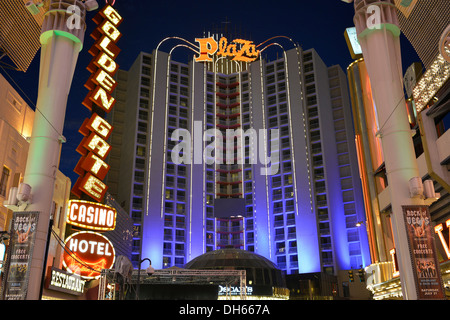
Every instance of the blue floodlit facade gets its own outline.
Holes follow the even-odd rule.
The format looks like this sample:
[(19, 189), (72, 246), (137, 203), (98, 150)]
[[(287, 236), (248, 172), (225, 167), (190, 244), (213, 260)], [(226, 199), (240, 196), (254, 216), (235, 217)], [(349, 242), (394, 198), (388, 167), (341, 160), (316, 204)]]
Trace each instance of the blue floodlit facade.
[[(322, 272), (334, 274), (339, 270), (356, 269), (371, 263), (366, 230), (355, 225), (360, 221), (365, 221), (365, 217), (346, 76), (339, 66), (327, 67), (314, 49), (303, 51), (301, 47), (291, 45), (289, 49), (278, 48), (277, 58), (271, 60), (263, 55), (256, 62), (240, 63), (216, 58), (213, 63), (179, 62), (172, 56), (161, 48), (151, 54), (141, 52), (130, 70), (118, 72), (117, 103), (109, 119), (115, 128), (115, 135), (111, 139), (112, 150), (110, 156), (111, 169), (107, 182), (111, 192), (129, 211), (135, 225), (132, 261), (137, 268), (139, 259), (150, 258), (155, 268), (181, 267), (203, 253), (226, 247), (248, 250), (268, 258), (288, 274)], [(226, 145), (226, 131), (242, 129), (232, 140), (241, 141), (240, 147)], [(224, 144), (219, 149), (210, 133), (215, 129), (224, 136)], [(184, 163), (177, 163), (172, 156), (173, 151), (184, 157)], [(171, 140), (176, 129), (186, 129), (176, 141)], [(268, 160), (273, 172), (262, 174)], [(209, 152), (208, 146), (223, 151), (223, 155)], [(248, 138), (251, 128), (256, 132), (255, 139)], [(233, 163), (226, 164), (226, 157), (230, 152)], [(185, 50), (189, 56), (189, 50), (178, 48), (173, 52)], [(278, 151), (272, 159), (270, 151)], [(272, 142), (278, 140), (278, 150)], [(252, 153), (257, 159), (249, 160)]]

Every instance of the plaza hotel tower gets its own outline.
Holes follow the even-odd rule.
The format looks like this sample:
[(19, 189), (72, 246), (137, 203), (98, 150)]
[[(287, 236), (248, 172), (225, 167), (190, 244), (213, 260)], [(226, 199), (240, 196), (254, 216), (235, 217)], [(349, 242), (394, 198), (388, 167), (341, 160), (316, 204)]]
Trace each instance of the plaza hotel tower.
[[(150, 258), (155, 269), (180, 266), (209, 251), (231, 247), (250, 251), (268, 258), (288, 274), (320, 272), (335, 274), (340, 270), (358, 269), (371, 263), (366, 231), (356, 226), (358, 221), (366, 221), (364, 211), (346, 76), (339, 66), (327, 67), (314, 49), (304, 50), (289, 39), (281, 38), (271, 42), (270, 50), (261, 50), (257, 59), (241, 62), (210, 51), (211, 62), (195, 61), (199, 54), (194, 43), (176, 37), (163, 40), (152, 53), (140, 53), (128, 71), (121, 70), (117, 73), (116, 104), (109, 116), (114, 129), (110, 141), (112, 148), (109, 157), (111, 168), (106, 181), (109, 191), (133, 218), (135, 227), (132, 262), (136, 268), (141, 259)], [(216, 145), (214, 162), (202, 157), (214, 139), (207, 136), (214, 129), (223, 134), (223, 145)], [(184, 137), (183, 162), (174, 161), (172, 150), (180, 147), (182, 139), (173, 141), (173, 133), (185, 129), (190, 135)], [(228, 129), (234, 130), (232, 147), (226, 143)], [(215, 43), (223, 47), (225, 39), (214, 35)], [(251, 129), (257, 134), (253, 139), (249, 138)], [(231, 153), (232, 162), (224, 159)], [(175, 60), (175, 53), (183, 58)], [(269, 60), (269, 51), (275, 56)], [(249, 161), (253, 153), (255, 161)]]

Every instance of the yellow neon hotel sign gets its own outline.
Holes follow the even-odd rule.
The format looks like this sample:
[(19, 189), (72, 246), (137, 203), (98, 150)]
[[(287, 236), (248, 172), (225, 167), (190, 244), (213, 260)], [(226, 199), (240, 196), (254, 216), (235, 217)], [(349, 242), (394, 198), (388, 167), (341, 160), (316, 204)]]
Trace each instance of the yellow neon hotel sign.
[(255, 44), (251, 41), (240, 39), (235, 39), (231, 42), (229, 44), (227, 38), (223, 37), (218, 42), (212, 37), (207, 38), (196, 38), (195, 40), (199, 45), (200, 53), (198, 57), (194, 57), (196, 62), (212, 62), (212, 56), (215, 54), (220, 57), (230, 57), (233, 61), (244, 62), (252, 62), (258, 59), (260, 55), (260, 51), (256, 49)]

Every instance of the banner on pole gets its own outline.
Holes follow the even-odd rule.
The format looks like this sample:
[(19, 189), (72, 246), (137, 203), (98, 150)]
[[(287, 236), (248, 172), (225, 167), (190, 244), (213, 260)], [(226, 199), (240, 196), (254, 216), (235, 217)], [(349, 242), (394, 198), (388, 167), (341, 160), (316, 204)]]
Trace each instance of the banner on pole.
[(431, 225), (431, 218), (429, 212), (428, 206), (414, 205), (412, 206), (402, 206), (405, 220), (411, 258), (414, 274), (417, 293), (419, 300), (426, 300), (445, 299), (440, 270), (439, 263), (437, 258), (435, 241), (434, 236), (434, 231)]
[(32, 254), (35, 242), (37, 225), (39, 216), (39, 212), (14, 212), (11, 228), (10, 243), (8, 250), (8, 254), (7, 261), (8, 269), (3, 288), (3, 296), (5, 300), (24, 300), (26, 299)]

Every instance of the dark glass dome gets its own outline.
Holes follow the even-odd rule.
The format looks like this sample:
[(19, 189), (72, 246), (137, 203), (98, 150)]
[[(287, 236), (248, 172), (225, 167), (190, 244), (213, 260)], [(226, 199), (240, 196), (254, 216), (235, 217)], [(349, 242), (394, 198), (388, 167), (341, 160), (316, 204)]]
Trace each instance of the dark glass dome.
[(230, 248), (225, 248), (208, 252), (193, 259), (185, 265), (185, 269), (194, 269), (201, 270), (210, 269), (221, 270), (225, 269), (246, 270), (247, 283), (251, 282), (252, 284), (259, 285), (270, 285), (283, 287), (285, 283), (281, 270), (277, 269), (276, 265), (265, 257), (245, 250)]

